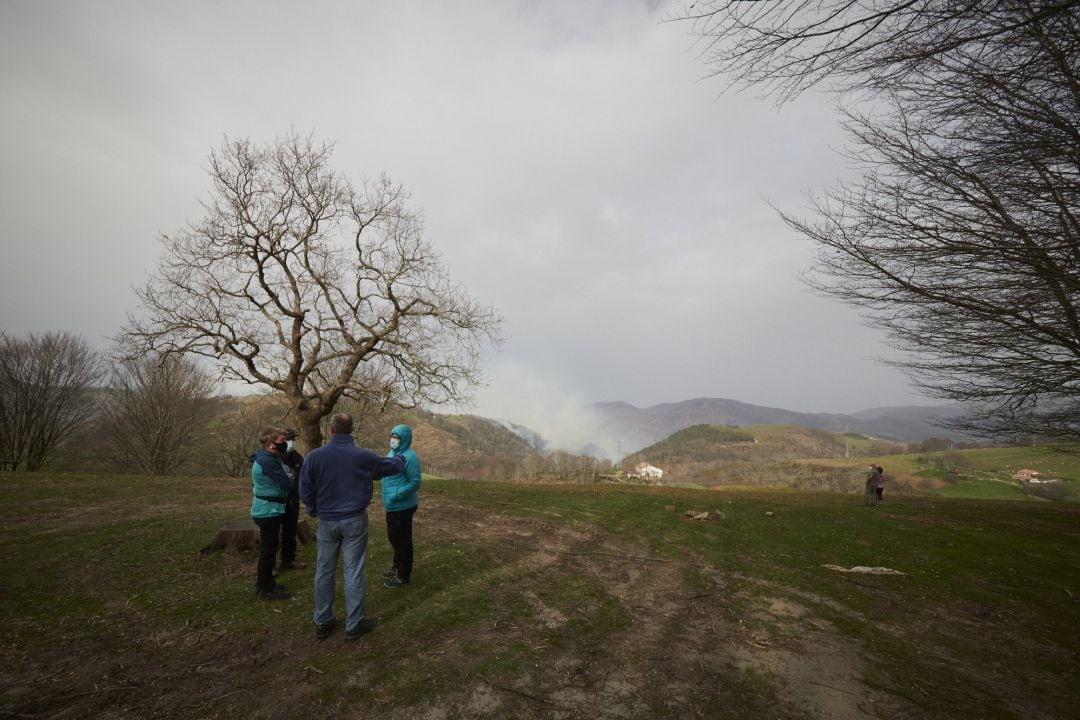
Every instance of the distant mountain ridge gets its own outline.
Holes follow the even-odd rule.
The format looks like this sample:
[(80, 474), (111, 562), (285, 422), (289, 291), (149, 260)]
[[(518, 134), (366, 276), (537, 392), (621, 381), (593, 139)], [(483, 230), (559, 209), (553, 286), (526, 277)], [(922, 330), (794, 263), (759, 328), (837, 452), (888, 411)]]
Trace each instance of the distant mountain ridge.
[(622, 401), (595, 403), (588, 408), (598, 415), (608, 434), (620, 443), (622, 454), (630, 453), (664, 439), (685, 428), (701, 424), (745, 426), (749, 425), (788, 424), (840, 432), (853, 432), (874, 437), (910, 443), (919, 442), (930, 437), (944, 437), (958, 440), (970, 438), (935, 425), (934, 420), (952, 418), (964, 413), (960, 406), (906, 406), (875, 408), (851, 414), (821, 413), (804, 413), (777, 408), (759, 406), (723, 398), (696, 398), (679, 402), (658, 404), (647, 408), (640, 408)]

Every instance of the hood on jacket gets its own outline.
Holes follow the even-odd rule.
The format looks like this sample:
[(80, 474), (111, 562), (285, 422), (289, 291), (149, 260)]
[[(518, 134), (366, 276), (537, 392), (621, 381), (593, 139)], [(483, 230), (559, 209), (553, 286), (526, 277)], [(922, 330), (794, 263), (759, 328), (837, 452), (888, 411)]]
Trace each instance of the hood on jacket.
[(403, 452), (411, 447), (412, 435), (411, 428), (405, 424), (398, 424), (392, 428), (391, 435), (397, 435), (400, 440), (398, 448), (392, 452), (396, 455)]

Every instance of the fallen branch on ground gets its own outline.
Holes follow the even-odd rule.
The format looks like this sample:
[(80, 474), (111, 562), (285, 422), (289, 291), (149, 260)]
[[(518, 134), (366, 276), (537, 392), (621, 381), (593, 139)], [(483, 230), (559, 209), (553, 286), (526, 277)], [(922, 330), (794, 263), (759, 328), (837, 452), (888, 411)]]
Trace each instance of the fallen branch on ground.
[(482, 680), (490, 686), (494, 688), (515, 694), (540, 703), (561, 709), (568, 710), (570, 709), (546, 698), (540, 697), (519, 689), (507, 686), (496, 684), (484, 675), (478, 675)]
[(632, 560), (637, 560), (651, 562), (673, 562), (668, 559), (635, 556), (631, 556), (618, 553), (604, 552), (579, 552), (565, 551), (559, 550), (558, 554), (585, 556), (593, 555), (615, 557)]
[(865, 574), (878, 574), (905, 575), (905, 573), (890, 568), (882, 567), (854, 566), (850, 568), (828, 564), (822, 566), (824, 567), (839, 572)]

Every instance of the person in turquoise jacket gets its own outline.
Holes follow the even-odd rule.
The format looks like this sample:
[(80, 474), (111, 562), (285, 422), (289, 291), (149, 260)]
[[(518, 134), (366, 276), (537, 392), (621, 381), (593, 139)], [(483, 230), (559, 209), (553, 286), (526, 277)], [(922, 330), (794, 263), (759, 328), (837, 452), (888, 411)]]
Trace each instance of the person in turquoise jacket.
[(419, 504), (418, 494), (421, 482), (421, 464), (417, 453), (411, 449), (412, 431), (408, 425), (398, 423), (391, 432), (389, 457), (400, 456), (405, 462), (404, 472), (383, 478), (381, 482), (381, 498), (386, 514), (387, 535), (393, 550), (393, 564), (383, 575), (384, 587), (393, 588), (410, 584), (413, 565), (412, 521)]
[(260, 551), (258, 564), (256, 594), (258, 598), (269, 600), (287, 599), (291, 596), (284, 587), (276, 584), (273, 573), (280, 532), (285, 515), (287, 499), (293, 487), (293, 481), (289, 478), (282, 460), (288, 450), (284, 431), (277, 427), (263, 427), (259, 434), (260, 449), (251, 456), (253, 497), (250, 514), (260, 531)]

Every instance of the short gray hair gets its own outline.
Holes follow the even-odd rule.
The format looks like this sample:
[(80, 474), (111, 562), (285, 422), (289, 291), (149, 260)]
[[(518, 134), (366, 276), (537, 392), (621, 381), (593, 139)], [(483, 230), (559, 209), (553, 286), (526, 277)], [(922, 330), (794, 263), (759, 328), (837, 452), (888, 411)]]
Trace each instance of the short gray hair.
[(331, 434), (351, 434), (353, 430), (353, 420), (352, 416), (346, 413), (339, 413), (332, 416), (330, 424), (330, 430)]

